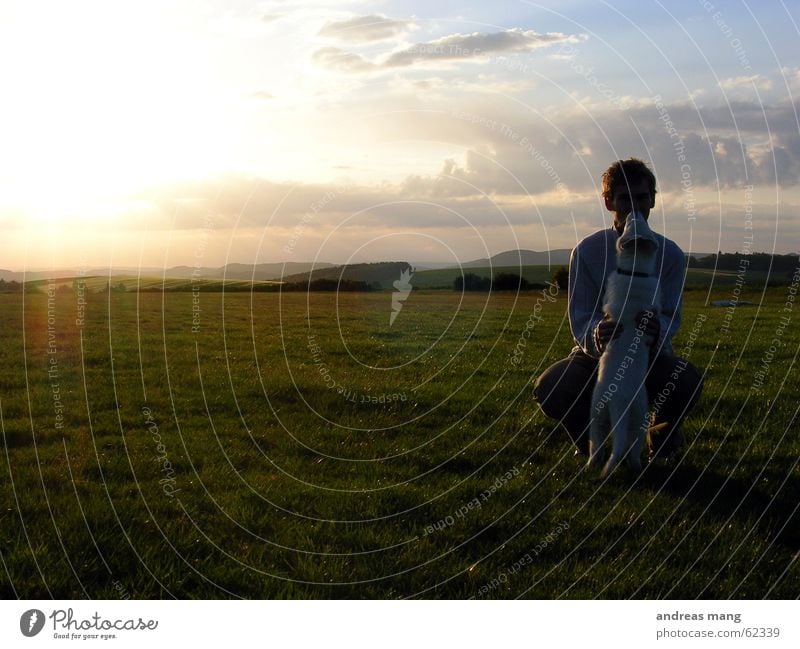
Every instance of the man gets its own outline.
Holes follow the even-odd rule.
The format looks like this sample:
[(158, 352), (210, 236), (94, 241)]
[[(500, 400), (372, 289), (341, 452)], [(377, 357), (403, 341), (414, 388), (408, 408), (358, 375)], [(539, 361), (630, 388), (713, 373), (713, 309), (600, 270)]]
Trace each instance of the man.
[[(569, 269), (568, 308), (571, 331), (576, 344), (568, 357), (550, 366), (535, 382), (534, 395), (545, 414), (562, 422), (576, 446), (578, 455), (588, 455), (588, 434), (591, 416), (592, 391), (596, 380), (599, 359), (609, 341), (620, 335), (621, 326), (607, 318), (602, 311), (606, 276), (616, 270), (616, 241), (623, 231), (627, 215), (638, 210), (646, 220), (655, 204), (656, 179), (645, 163), (635, 158), (615, 162), (602, 175), (602, 189), (605, 206), (613, 215), (613, 226), (584, 238), (572, 252)], [(702, 387), (702, 376), (695, 366), (673, 355), (672, 340), (680, 325), (685, 259), (684, 254), (676, 243), (656, 233), (660, 245), (656, 267), (661, 298), (657, 319), (644, 312), (640, 314), (641, 329), (651, 340), (651, 362), (645, 384), (650, 402), (658, 395), (655, 417), (648, 432), (649, 459), (673, 457), (683, 445), (680, 423), (699, 398)]]

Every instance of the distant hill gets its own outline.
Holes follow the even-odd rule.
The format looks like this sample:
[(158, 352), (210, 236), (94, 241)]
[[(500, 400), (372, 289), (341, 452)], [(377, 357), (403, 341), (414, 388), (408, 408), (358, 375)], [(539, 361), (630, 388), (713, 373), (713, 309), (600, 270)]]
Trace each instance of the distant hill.
[(395, 262), (362, 263), (339, 266), (315, 270), (311, 273), (305, 273), (289, 276), (284, 276), (283, 281), (292, 283), (299, 282), (306, 282), (324, 279), (337, 280), (363, 281), (370, 285), (380, 284), (382, 288), (391, 288), (394, 281), (399, 280), (403, 271), (409, 270), (410, 264), (406, 262)]
[[(490, 276), (489, 268), (520, 274), (530, 281), (541, 279), (543, 269), (531, 272), (519, 270), (531, 267), (556, 269), (569, 263), (570, 249), (556, 249), (551, 251), (511, 250), (499, 253), (488, 259), (477, 259), (460, 264), (430, 261), (361, 263), (344, 266), (323, 262), (231, 263), (221, 267), (207, 267), (177, 266), (165, 269), (150, 267), (136, 267), (90, 268), (84, 270), (84, 276), (101, 277), (116, 276), (194, 280), (270, 281), (307, 282), (313, 268), (313, 279), (339, 279), (342, 267), (347, 269), (342, 277), (349, 280), (380, 284), (384, 288), (390, 288), (401, 272), (410, 266), (420, 273), (418, 280), (422, 280), (425, 272), (425, 283), (436, 284), (456, 277), (451, 273), (437, 275), (435, 271), (467, 269), (473, 272), (477, 269), (487, 269), (482, 274)], [(60, 269), (49, 270), (15, 271), (0, 268), (0, 279), (7, 281), (27, 282), (54, 278), (69, 278), (78, 275), (78, 269)], [(722, 253), (719, 257), (714, 253), (692, 252), (691, 268), (713, 268), (718, 260), (718, 270), (738, 268), (740, 254)], [(797, 255), (774, 255), (773, 273), (796, 264)], [(767, 268), (773, 256), (764, 253), (753, 253), (749, 270)]]
[[(551, 251), (511, 250), (496, 254), (490, 258), (477, 259), (460, 265), (464, 268), (509, 267), (520, 266), (528, 266), (565, 265), (569, 263), (571, 249), (556, 249)], [(450, 267), (458, 267), (456, 264)]]
[[(500, 267), (506, 268), (532, 266), (560, 266), (569, 264), (571, 249), (556, 249), (548, 251), (518, 250), (511, 250), (496, 254), (489, 259), (483, 258), (461, 264), (461, 268), (477, 268)], [(698, 260), (713, 253), (693, 252), (691, 256)], [(458, 268), (458, 266), (450, 264), (447, 268)], [(437, 266), (441, 268), (446, 266)]]
[(275, 263), (247, 264), (233, 263), (217, 268), (180, 266), (171, 268), (164, 271), (165, 276), (171, 278), (184, 278), (199, 277), (209, 279), (232, 279), (279, 280), (287, 277), (309, 272), (313, 269), (327, 269), (335, 266), (325, 262), (279, 262)]
[[(177, 266), (166, 269), (149, 267), (132, 267), (92, 268), (84, 270), (84, 276), (121, 276), (162, 277), (170, 279), (214, 279), (247, 280), (255, 279), (256, 281), (279, 280), (285, 275), (291, 275), (308, 272), (312, 269), (321, 269), (333, 267), (333, 264), (325, 262), (279, 262), (254, 264), (231, 263), (221, 267), (207, 267)], [(0, 269), (0, 279), (7, 281), (32, 281), (45, 279), (73, 277), (78, 275), (78, 269), (65, 269), (40, 270), (21, 272)]]
[(409, 261), (408, 263), (414, 268), (419, 271), (449, 268), (453, 268), (453, 262), (451, 261), (446, 262), (428, 261)]
[[(38, 270), (18, 271), (0, 270), (0, 279), (7, 281), (21, 281), (28, 282), (48, 279), (71, 278), (80, 274), (77, 268), (57, 268), (50, 270)], [(104, 277), (120, 275), (131, 276), (154, 276), (163, 274), (163, 269), (155, 268), (116, 267), (111, 269), (105, 267), (84, 269), (83, 276), (88, 277), (104, 276)]]

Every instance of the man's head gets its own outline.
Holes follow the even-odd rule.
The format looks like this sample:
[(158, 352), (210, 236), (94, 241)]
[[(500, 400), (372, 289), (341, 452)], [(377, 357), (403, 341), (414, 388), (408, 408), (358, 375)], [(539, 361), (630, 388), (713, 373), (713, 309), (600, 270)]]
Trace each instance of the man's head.
[(614, 214), (614, 226), (618, 234), (622, 233), (627, 215), (632, 211), (640, 212), (647, 220), (650, 210), (655, 206), (656, 184), (655, 176), (643, 161), (635, 158), (616, 161), (604, 173), (602, 177), (602, 190), (606, 208)]

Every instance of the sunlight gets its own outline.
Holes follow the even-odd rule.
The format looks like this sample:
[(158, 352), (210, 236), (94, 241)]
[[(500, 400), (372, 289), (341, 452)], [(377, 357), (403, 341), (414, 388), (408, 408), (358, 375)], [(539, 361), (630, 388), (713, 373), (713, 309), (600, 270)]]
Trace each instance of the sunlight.
[[(143, 187), (221, 170), (229, 160), (225, 150), (230, 129), (236, 126), (205, 65), (207, 56), (189, 33), (175, 35), (147, 13), (107, 16), (109, 9), (92, 4), (93, 20), (69, 7), (53, 5), (53, 19), (43, 22), (21, 9), (13, 15), (16, 25), (6, 25), (0, 56), (16, 61), (8, 76), (7, 95), (16, 98), (0, 107), (1, 130), (4, 152), (0, 166), (0, 186), (7, 186), (6, 199), (35, 219), (53, 222), (77, 214), (85, 217)], [(24, 34), (37, 33), (36, 41), (24, 40)], [(119, 29), (125, 20), (125, 32)]]

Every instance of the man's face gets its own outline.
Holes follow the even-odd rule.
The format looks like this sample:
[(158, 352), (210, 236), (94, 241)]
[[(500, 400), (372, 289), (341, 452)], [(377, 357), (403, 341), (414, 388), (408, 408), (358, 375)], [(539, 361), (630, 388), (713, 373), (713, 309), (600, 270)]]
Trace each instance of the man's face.
[(614, 188), (612, 196), (605, 199), (606, 208), (614, 214), (614, 226), (618, 233), (622, 233), (627, 215), (634, 210), (641, 213), (645, 219), (649, 218), (649, 213), (655, 202), (654, 197), (650, 192), (648, 183), (645, 179), (629, 184), (619, 182)]

